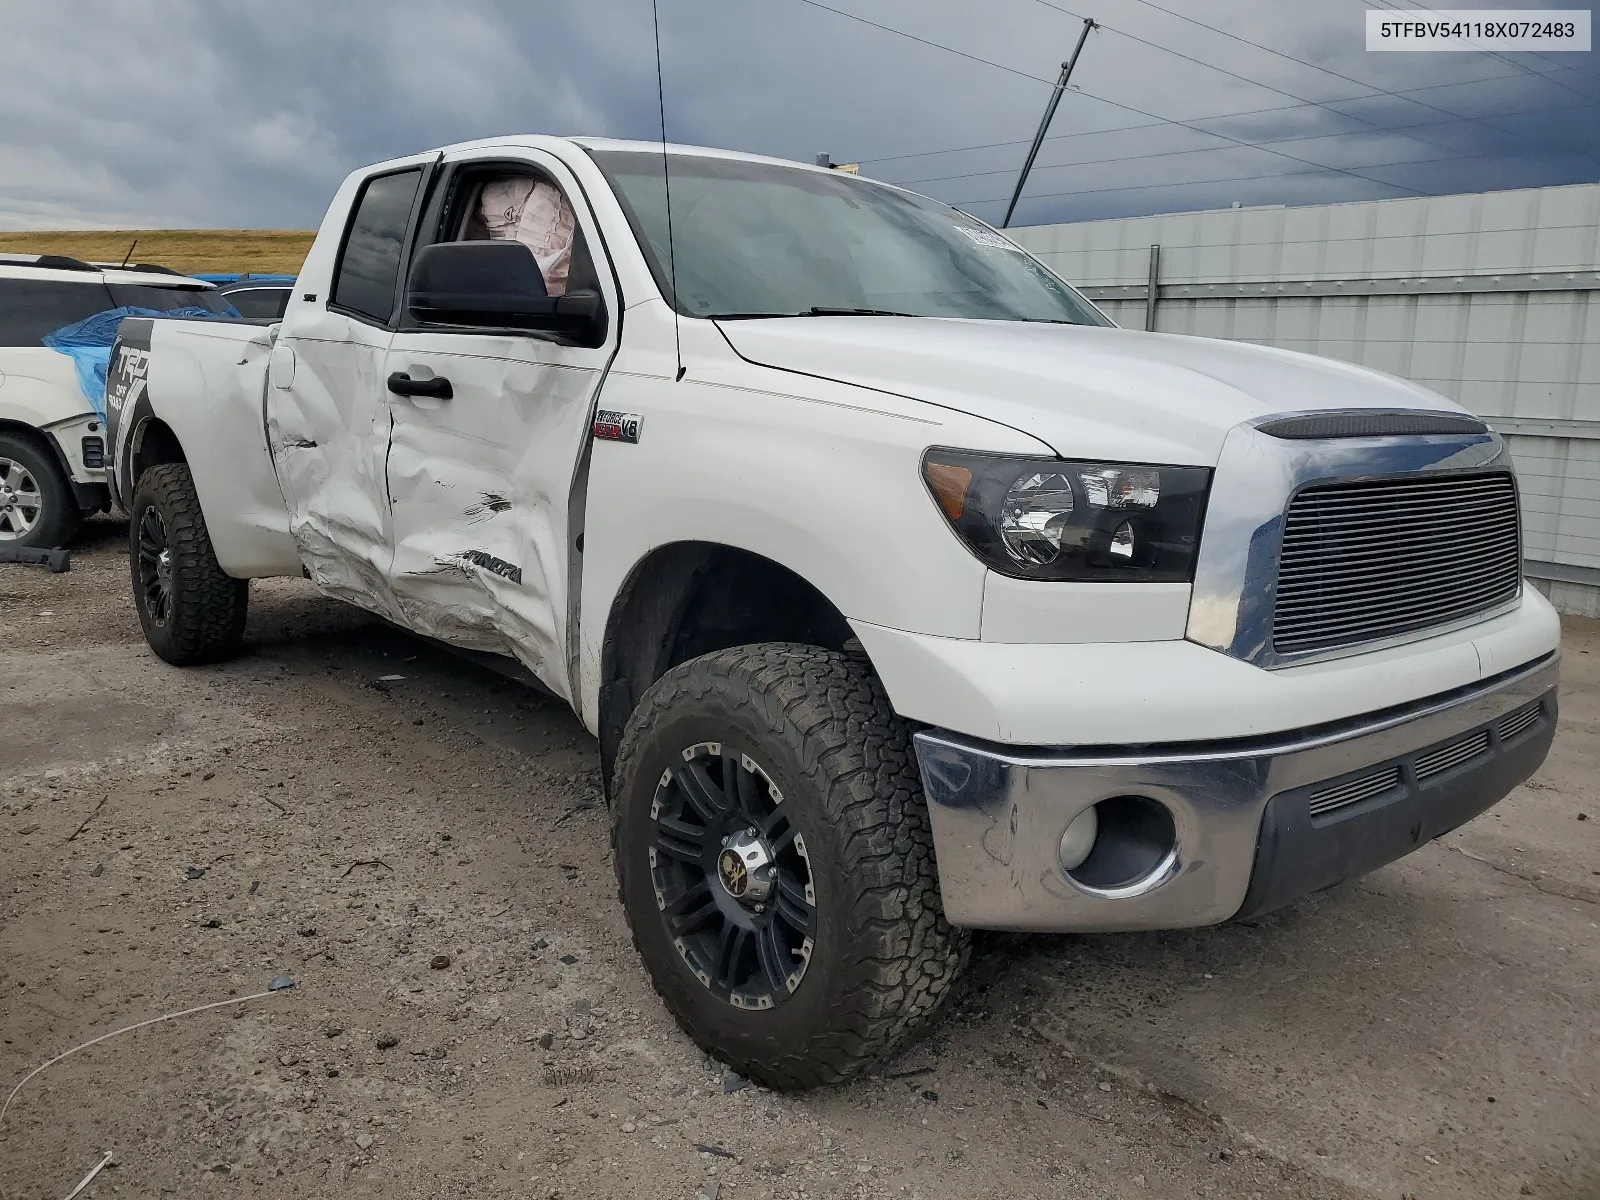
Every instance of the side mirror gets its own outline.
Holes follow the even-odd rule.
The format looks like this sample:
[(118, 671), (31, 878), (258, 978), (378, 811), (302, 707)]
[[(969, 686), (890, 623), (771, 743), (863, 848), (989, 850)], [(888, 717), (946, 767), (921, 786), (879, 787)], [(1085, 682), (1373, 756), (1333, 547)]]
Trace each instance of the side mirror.
[(420, 249), (412, 266), (406, 297), (406, 309), (417, 321), (440, 325), (550, 332), (581, 345), (598, 345), (604, 340), (606, 325), (603, 298), (595, 291), (582, 289), (557, 298), (548, 295), (541, 271), (530, 249), (518, 242), (498, 240), (440, 243)]

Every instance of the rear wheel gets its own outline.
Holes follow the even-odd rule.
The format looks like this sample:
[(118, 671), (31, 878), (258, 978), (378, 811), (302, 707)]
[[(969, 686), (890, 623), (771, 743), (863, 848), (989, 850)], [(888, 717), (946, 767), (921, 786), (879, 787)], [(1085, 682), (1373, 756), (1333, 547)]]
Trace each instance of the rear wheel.
[(161, 658), (178, 666), (222, 659), (236, 652), (243, 638), (248, 602), (248, 582), (227, 576), (216, 559), (188, 467), (182, 463), (158, 465), (144, 472), (135, 491), (130, 518), (130, 567), (136, 609), (149, 644)]
[(66, 547), (79, 528), (83, 519), (70, 483), (48, 450), (30, 439), (11, 434), (0, 434), (0, 544), (36, 548)]
[(967, 960), (968, 937), (943, 919), (926, 807), (905, 723), (896, 716), (864, 660), (810, 646), (768, 643), (716, 652), (672, 669), (646, 693), (623, 733), (615, 768), (614, 845), (621, 894), (641, 956), (668, 1008), (699, 1045), (768, 1087), (799, 1088), (840, 1081), (894, 1049), (933, 1011)]

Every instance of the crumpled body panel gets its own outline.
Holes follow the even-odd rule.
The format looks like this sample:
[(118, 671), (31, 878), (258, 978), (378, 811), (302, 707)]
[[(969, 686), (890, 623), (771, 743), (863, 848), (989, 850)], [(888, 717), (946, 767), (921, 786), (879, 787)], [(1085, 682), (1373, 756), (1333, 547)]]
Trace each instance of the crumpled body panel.
[(388, 470), (395, 550), (390, 583), (405, 626), (455, 645), (515, 656), (556, 694), (572, 699), (567, 672), (567, 580), (569, 549), (569, 496), (576, 466), (589, 435), (589, 413), (602, 371), (577, 359), (590, 353), (527, 338), (404, 333), (396, 335), (386, 370), (406, 372), (414, 378), (442, 376), (452, 381), (452, 400), (395, 397)]
[(237, 578), (299, 574), (300, 555), (288, 533), (288, 513), (265, 441), (261, 407), (273, 342), (270, 330), (257, 325), (221, 321), (131, 317), (122, 321), (110, 354), (106, 393), (106, 436), (116, 496), (125, 508), (131, 508), (142, 441), (154, 420), (170, 427), (186, 451), (214, 552), (224, 571)]
[(382, 372), (389, 333), (328, 313), (321, 321), (343, 326), (342, 330), (313, 331), (343, 336), (280, 338), (269, 375), (267, 413), (268, 440), (290, 515), (290, 532), (309, 575), (324, 593), (399, 621), (400, 612), (389, 583), (392, 540), (385, 470), (391, 417)]

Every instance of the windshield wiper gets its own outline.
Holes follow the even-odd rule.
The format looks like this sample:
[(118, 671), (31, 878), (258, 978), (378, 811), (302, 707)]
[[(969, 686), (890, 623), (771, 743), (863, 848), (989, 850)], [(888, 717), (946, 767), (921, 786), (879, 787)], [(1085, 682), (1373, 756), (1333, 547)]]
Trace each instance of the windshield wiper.
[(795, 312), (744, 312), (707, 314), (711, 319), (728, 320), (782, 319), (801, 317), (830, 316), (882, 316), (915, 317), (923, 314), (868, 308), (859, 308), (814, 306), (808, 310)]
[(813, 306), (807, 313), (798, 315), (823, 316), (893, 316), (910, 317), (919, 315), (905, 312), (868, 308), (858, 308)]

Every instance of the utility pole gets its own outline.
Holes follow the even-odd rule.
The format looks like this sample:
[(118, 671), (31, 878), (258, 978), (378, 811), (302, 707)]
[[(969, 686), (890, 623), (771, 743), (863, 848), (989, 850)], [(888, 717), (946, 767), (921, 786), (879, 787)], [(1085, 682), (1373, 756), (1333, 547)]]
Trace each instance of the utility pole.
[(1071, 75), (1091, 31), (1098, 24), (1091, 18), (1085, 18), (1084, 26), (1072, 55), (1067, 62), (1063, 63), (1061, 72), (1021, 171), (1003, 221), (1002, 228), (1007, 228), (1024, 186)]

